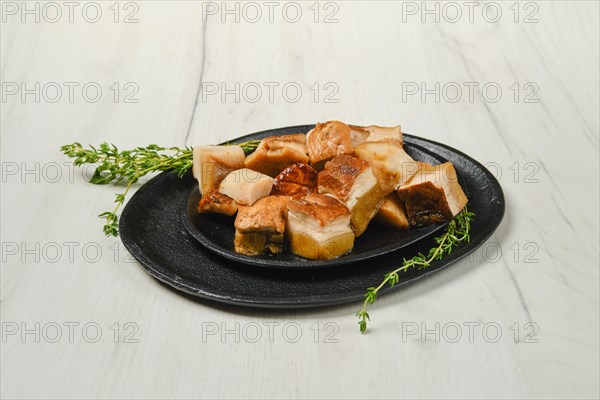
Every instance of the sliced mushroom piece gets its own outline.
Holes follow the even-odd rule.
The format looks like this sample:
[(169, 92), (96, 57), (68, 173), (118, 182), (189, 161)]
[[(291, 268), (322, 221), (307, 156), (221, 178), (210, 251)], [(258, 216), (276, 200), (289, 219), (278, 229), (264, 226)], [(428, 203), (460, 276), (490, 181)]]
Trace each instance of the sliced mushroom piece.
[(244, 167), (245, 154), (242, 148), (237, 145), (230, 145), (224, 146), (202, 145), (193, 148), (193, 175), (198, 181), (201, 195), (212, 189), (217, 189), (222, 180), (231, 172)]
[(300, 133), (280, 136), (273, 136), (262, 139), (256, 150), (245, 159), (245, 167), (273, 177), (277, 176), (281, 171), (291, 164), (300, 162), (305, 163), (309, 162), (306, 143), (306, 135)]
[(377, 212), (383, 200), (383, 196), (371, 167), (368, 162), (348, 155), (340, 155), (325, 164), (325, 169), (318, 174), (318, 193), (332, 195), (347, 206), (351, 213), (351, 223), (356, 236), (360, 236), (366, 229), (369, 223)]
[(455, 169), (451, 162), (433, 166), (419, 162), (419, 170), (407, 183), (399, 187), (397, 191), (400, 198), (405, 204), (409, 222), (411, 226), (419, 227), (438, 222), (449, 221), (461, 211), (467, 203), (467, 198), (459, 183)]
[(365, 129), (365, 127), (350, 125), (348, 125), (350, 129), (350, 134), (353, 148), (365, 142), (368, 138), (370, 134), (370, 132)]
[(287, 205), (290, 199), (288, 196), (268, 196), (260, 199), (250, 206), (240, 206), (234, 225), (236, 229), (234, 241), (234, 249), (237, 253), (254, 256), (268, 253), (269, 252), (273, 254), (282, 253), (284, 246), (284, 235), (288, 212)]
[(293, 197), (301, 197), (309, 194), (316, 189), (317, 183), (317, 174), (316, 170), (307, 164), (303, 163), (298, 163), (290, 166), (283, 170), (274, 180), (273, 188), (271, 194), (276, 195), (287, 195)]
[(406, 153), (401, 145), (395, 140), (386, 139), (381, 141), (373, 142), (366, 142), (358, 146), (354, 150), (354, 155), (362, 160), (368, 161), (372, 167), (383, 195), (387, 195), (396, 189), (416, 173), (419, 168), (417, 163)]
[(212, 213), (223, 214), (228, 216), (232, 216), (238, 211), (238, 204), (232, 198), (221, 193), (215, 189), (211, 189), (202, 195), (197, 208), (198, 213)]
[(386, 196), (379, 210), (374, 219), (378, 223), (400, 229), (409, 229), (409, 223), (404, 205), (395, 192), (393, 192)]
[(219, 187), (219, 191), (235, 200), (239, 205), (251, 205), (259, 199), (269, 195), (272, 189), (274, 179), (267, 175), (246, 168), (242, 168), (232, 172), (222, 181)]
[(298, 256), (310, 259), (334, 259), (347, 253), (353, 249), (355, 236), (350, 225), (350, 212), (346, 206), (333, 197), (319, 194), (313, 194), (297, 199), (292, 199), (288, 204), (288, 217), (286, 231), (287, 240), (291, 251)]
[(372, 141), (388, 140), (390, 139), (398, 141), (403, 146), (403, 139), (400, 125), (392, 127), (384, 127), (373, 125), (363, 128), (370, 133), (369, 138), (368, 136), (367, 141), (374, 142)]

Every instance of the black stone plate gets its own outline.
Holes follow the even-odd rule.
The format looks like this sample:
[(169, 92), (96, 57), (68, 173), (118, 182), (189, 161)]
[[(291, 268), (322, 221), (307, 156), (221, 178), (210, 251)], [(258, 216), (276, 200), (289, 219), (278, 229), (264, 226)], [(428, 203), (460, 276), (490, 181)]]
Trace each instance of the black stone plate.
[[(251, 256), (239, 254), (234, 251), (234, 218), (215, 214), (198, 214), (196, 210), (200, 197), (198, 187), (196, 184), (181, 204), (181, 217), (182, 223), (189, 233), (208, 249), (228, 259), (265, 268), (289, 269), (300, 268), (320, 268), (357, 262), (398, 250), (437, 232), (448, 224), (434, 224), (419, 229), (401, 230), (388, 227), (375, 223), (370, 224), (364, 234), (355, 240), (354, 247), (350, 253), (339, 258), (331, 260), (309, 260), (297, 256), (286, 249), (283, 253), (275, 255)], [(445, 159), (415, 144), (407, 143), (404, 147), (406, 152), (415, 160), (435, 164), (444, 163)]]
[[(360, 262), (326, 268), (307, 268), (288, 270), (267, 269), (226, 259), (200, 245), (186, 230), (181, 221), (181, 206), (196, 183), (190, 173), (180, 179), (172, 173), (162, 173), (149, 181), (138, 190), (126, 205), (120, 220), (120, 236), (126, 248), (150, 275), (180, 291), (206, 299), (244, 306), (274, 308), (304, 308), (337, 304), (362, 300), (367, 287), (379, 284), (386, 273), (396, 268), (404, 257), (411, 257), (420, 251), (425, 252), (434, 245), (432, 235), (401, 249)], [(422, 271), (413, 270), (401, 275), (399, 283), (392, 288), (382, 288), (382, 294), (447, 267), (467, 255), (485, 242), (502, 221), (505, 208), (504, 197), (500, 185), (485, 167), (468, 156), (448, 146), (409, 135), (404, 135), (406, 145), (416, 145), (453, 163), (461, 179), (469, 200), (469, 210), (476, 213), (471, 232), (471, 243), (458, 247), (449, 255)], [(240, 138), (237, 142), (272, 135), (306, 131), (310, 125), (268, 131)]]

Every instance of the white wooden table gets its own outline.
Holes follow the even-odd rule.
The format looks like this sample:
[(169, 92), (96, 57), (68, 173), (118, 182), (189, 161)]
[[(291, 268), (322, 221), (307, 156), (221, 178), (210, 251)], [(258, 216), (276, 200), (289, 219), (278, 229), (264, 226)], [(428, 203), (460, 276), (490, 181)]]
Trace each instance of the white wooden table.
[[(1, 42), (2, 265), (1, 270), (1, 398), (23, 398), (599, 398), (599, 208), (599, 5), (596, 1), (554, 2), (411, 2), (247, 3), (145, 1), (80, 3), (2, 2)], [(130, 258), (117, 238), (104, 238), (97, 214), (109, 208), (118, 189), (87, 184), (83, 172), (72, 167), (58, 150), (62, 144), (112, 142), (123, 148), (154, 143), (178, 146), (213, 143), (269, 128), (304, 124), (335, 118), (357, 124), (402, 124), (404, 131), (452, 145), (482, 162), (499, 178), (506, 195), (507, 213), (499, 229), (476, 255), (405, 289), (381, 297), (371, 310), (370, 332), (360, 336), (355, 315), (359, 304), (304, 311), (241, 310), (180, 296), (149, 276)]]

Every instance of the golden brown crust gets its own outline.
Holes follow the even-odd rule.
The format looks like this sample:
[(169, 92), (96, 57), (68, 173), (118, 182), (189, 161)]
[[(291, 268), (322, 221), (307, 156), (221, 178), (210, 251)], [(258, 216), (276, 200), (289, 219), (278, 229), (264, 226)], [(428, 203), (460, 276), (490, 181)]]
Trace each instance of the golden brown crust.
[(271, 136), (263, 138), (262, 141), (268, 150), (274, 150), (279, 148), (286, 144), (292, 145), (300, 149), (306, 149), (306, 135), (302, 133), (297, 133), (295, 134), (291, 134), (275, 136)]
[(331, 222), (342, 216), (346, 216), (351, 213), (345, 205), (333, 197), (314, 193), (298, 199), (293, 199), (287, 204), (288, 210), (298, 213), (302, 213), (307, 215), (318, 221), (321, 226), (325, 226)]
[(310, 194), (313, 189), (317, 187), (317, 172), (310, 165), (303, 163), (297, 163), (286, 168), (275, 178), (271, 195), (285, 195), (293, 197), (301, 197)]
[(285, 169), (275, 178), (275, 182), (283, 182), (294, 183), (312, 188), (316, 187), (317, 183), (317, 174), (316, 170), (309, 165), (305, 163), (297, 163), (290, 166)]
[(293, 198), (300, 198), (310, 194), (311, 190), (309, 187), (293, 183), (285, 182), (280, 182), (276, 185), (274, 185), (271, 194), (274, 195), (284, 195), (289, 196)]
[(352, 154), (353, 148), (350, 132), (350, 128), (345, 124), (339, 121), (329, 121), (325, 123), (317, 123), (314, 129), (307, 134), (307, 149), (311, 164), (317, 170), (321, 170), (325, 162), (340, 154)]
[(289, 196), (293, 198), (300, 198), (310, 194), (311, 190), (309, 187), (288, 182), (280, 182), (276, 185), (274, 185), (271, 194), (274, 195), (284, 195)]
[(240, 206), (234, 224), (236, 231), (242, 233), (257, 232), (261, 231), (266, 232), (273, 232), (281, 234), (285, 231), (285, 226), (287, 218), (287, 204), (291, 198), (287, 196), (268, 196), (260, 199), (250, 206)]
[(232, 216), (238, 211), (238, 204), (231, 198), (221, 193), (215, 189), (209, 189), (201, 198), (197, 207), (198, 213), (218, 213), (230, 216)]
[(268, 175), (274, 177), (289, 165), (298, 162), (308, 163), (309, 159), (307, 152), (306, 139), (306, 135), (300, 133), (287, 135), (267, 137), (261, 140), (260, 144), (254, 152), (246, 157), (245, 162), (245, 167)]
[(320, 193), (330, 193), (340, 200), (345, 201), (357, 177), (365, 170), (369, 167), (369, 163), (354, 157), (347, 155), (339, 155), (334, 158), (325, 164), (325, 169), (318, 174), (318, 185)]

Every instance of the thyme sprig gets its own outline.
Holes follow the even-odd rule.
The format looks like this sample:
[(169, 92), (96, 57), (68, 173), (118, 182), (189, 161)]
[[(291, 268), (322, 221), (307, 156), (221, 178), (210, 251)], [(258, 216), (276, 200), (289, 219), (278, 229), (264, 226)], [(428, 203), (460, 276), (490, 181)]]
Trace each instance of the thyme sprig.
[[(261, 141), (262, 140), (256, 139), (258, 140), (252, 140), (244, 142), (238, 145), (241, 146), (246, 155), (247, 155), (253, 152), (257, 148)], [(228, 142), (227, 142), (226, 145), (233, 144)]]
[[(123, 204), (130, 189), (141, 177), (155, 172), (170, 171), (181, 177), (192, 167), (193, 161), (192, 148), (164, 147), (153, 144), (128, 150), (120, 150), (113, 144), (103, 143), (96, 147), (90, 145), (89, 148), (84, 148), (79, 142), (61, 146), (61, 151), (68, 157), (74, 159), (74, 166), (82, 166), (88, 164), (97, 164), (90, 182), (96, 184), (106, 184), (111, 183), (118, 184), (126, 182), (126, 186), (123, 192), (116, 194), (114, 209), (104, 212), (98, 215), (106, 221), (103, 230), (106, 236), (118, 236), (118, 211)], [(261, 140), (252, 140), (240, 144), (245, 153), (249, 153), (255, 150)]]
[(365, 333), (367, 329), (367, 323), (370, 319), (367, 309), (368, 305), (372, 304), (377, 300), (379, 291), (386, 285), (392, 287), (399, 282), (399, 274), (413, 268), (420, 270), (426, 269), (435, 261), (440, 260), (445, 256), (449, 254), (459, 245), (470, 241), (470, 232), (471, 222), (475, 214), (468, 211), (466, 207), (450, 221), (447, 226), (444, 233), (433, 239), (437, 246), (430, 249), (427, 255), (420, 253), (409, 259), (404, 258), (400, 267), (384, 275), (383, 281), (376, 287), (373, 286), (368, 288), (364, 296), (363, 306), (356, 314), (359, 320), (358, 322), (361, 333)]

